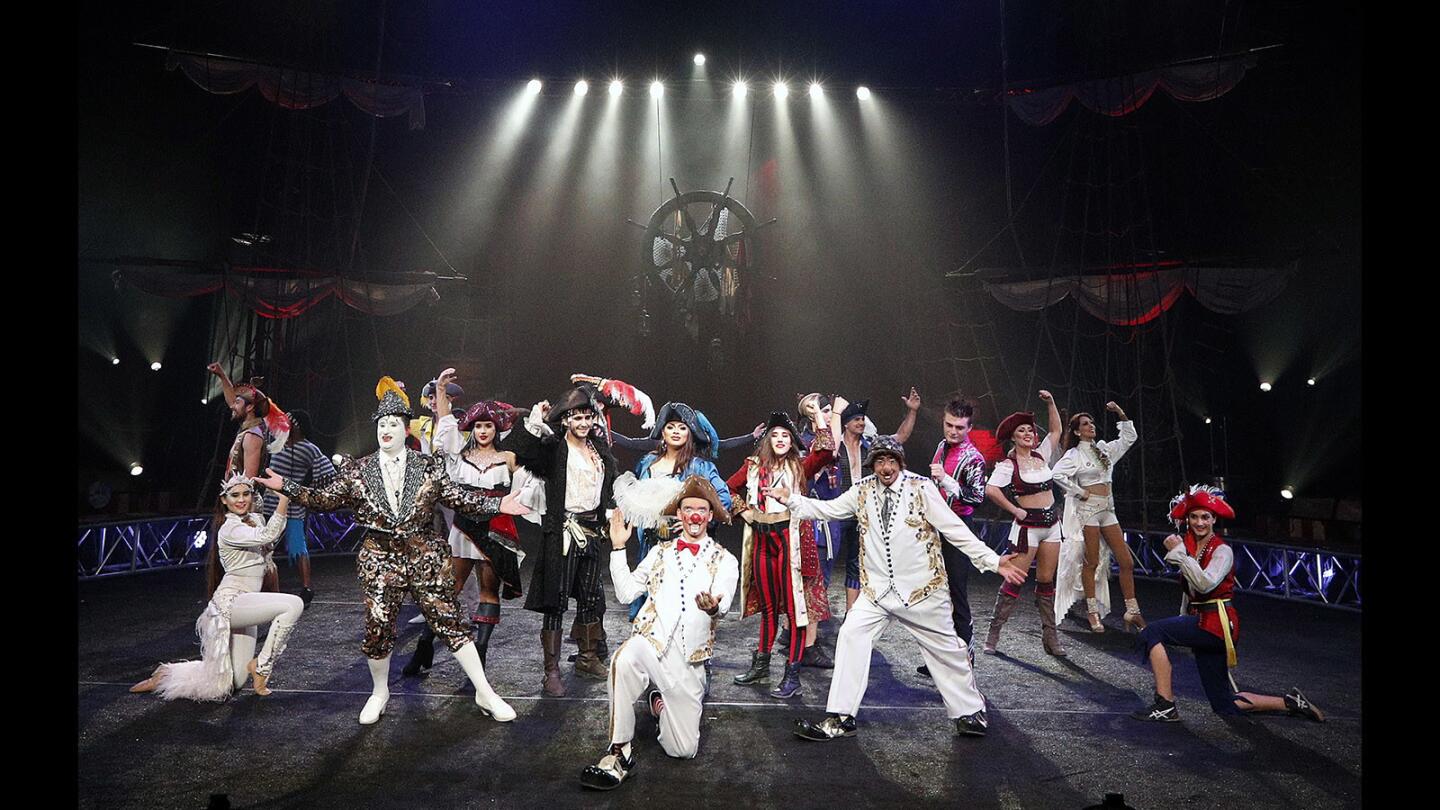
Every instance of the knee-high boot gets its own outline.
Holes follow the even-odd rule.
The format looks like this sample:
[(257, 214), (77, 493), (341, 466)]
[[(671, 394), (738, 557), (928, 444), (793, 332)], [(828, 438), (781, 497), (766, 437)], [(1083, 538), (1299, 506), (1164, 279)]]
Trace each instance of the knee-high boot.
[(553, 697), (565, 697), (566, 689), (560, 675), (559, 660), (561, 645), (561, 630), (541, 630), (542, 647), (544, 658), (544, 675), (542, 685), (544, 694)]
[(1018, 599), (1019, 593), (1018, 589), (1006, 583), (1002, 585), (998, 593), (986, 640), (983, 647), (983, 652), (994, 655), (997, 651), (1001, 630), (1008, 620)]
[(1058, 633), (1055, 612), (1055, 586), (1053, 582), (1045, 583), (1036, 582), (1036, 604), (1041, 617), (1042, 627), (1042, 641), (1045, 651), (1052, 656), (1065, 657), (1066, 653), (1060, 641)]
[(608, 668), (605, 661), (601, 660), (598, 653), (598, 647), (603, 629), (600, 622), (591, 622), (581, 626), (581, 634), (579, 642), (580, 651), (575, 664), (575, 672), (582, 676), (595, 679), (603, 680), (608, 677)]
[(478, 620), (475, 624), (475, 642), (478, 655), (483, 665), (487, 660), (488, 646), (492, 632), (500, 620), (500, 604), (480, 603), (477, 609), (476, 616)]

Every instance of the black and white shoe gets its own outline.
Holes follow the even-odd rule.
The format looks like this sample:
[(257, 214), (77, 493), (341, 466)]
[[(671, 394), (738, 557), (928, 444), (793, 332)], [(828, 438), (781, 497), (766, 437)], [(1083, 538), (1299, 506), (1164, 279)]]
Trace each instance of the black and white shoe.
[(1324, 722), (1324, 714), (1306, 698), (1298, 688), (1293, 688), (1282, 697), (1290, 714), (1306, 718), (1318, 722)]
[(580, 781), (583, 787), (599, 790), (611, 790), (619, 786), (636, 767), (636, 763), (633, 750), (631, 757), (626, 758), (623, 753), (623, 744), (612, 744), (607, 754), (595, 765), (587, 766), (580, 775)]
[(821, 721), (817, 723), (805, 720), (796, 720), (793, 732), (804, 740), (823, 741), (843, 737), (854, 737), (857, 733), (857, 723), (854, 716), (829, 714)]
[(1146, 721), (1171, 723), (1180, 722), (1177, 706), (1173, 701), (1168, 701), (1156, 695), (1153, 704), (1146, 709), (1134, 712), (1130, 715), (1136, 719)]
[(988, 729), (988, 722), (984, 711), (982, 710), (971, 715), (955, 718), (956, 734), (962, 736), (984, 737)]

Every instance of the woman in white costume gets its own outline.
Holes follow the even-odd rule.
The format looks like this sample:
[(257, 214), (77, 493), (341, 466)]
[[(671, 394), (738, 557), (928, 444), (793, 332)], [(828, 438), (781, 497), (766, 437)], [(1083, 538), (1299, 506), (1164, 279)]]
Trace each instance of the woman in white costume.
[[(212, 529), (214, 536), (207, 564), (210, 602), (195, 624), (202, 646), (202, 660), (161, 664), (149, 678), (133, 686), (130, 692), (155, 692), (164, 699), (223, 700), (252, 677), (254, 691), (261, 696), (271, 694), (266, 684), (305, 606), (299, 595), (260, 592), (273, 547), (284, 530), (289, 499), (282, 494), (274, 514), (266, 523), (254, 509), (258, 504), (251, 479), (237, 473), (223, 483)], [(272, 623), (260, 656), (254, 657), (258, 625)]]
[(1145, 625), (1136, 597), (1132, 556), (1115, 513), (1112, 480), (1114, 466), (1138, 439), (1134, 424), (1113, 400), (1105, 408), (1118, 416), (1118, 438), (1112, 441), (1097, 440), (1098, 426), (1090, 413), (1078, 413), (1069, 420), (1063, 442), (1066, 452), (1054, 468), (1052, 477), (1066, 495), (1062, 527), (1065, 540), (1062, 550), (1057, 581), (1056, 616), (1063, 616), (1079, 595), (1083, 593), (1089, 626), (1093, 632), (1104, 633), (1101, 619), (1109, 613), (1109, 559), (1112, 554), (1119, 563), (1119, 578), (1125, 605), (1124, 621), (1126, 628), (1143, 629)]

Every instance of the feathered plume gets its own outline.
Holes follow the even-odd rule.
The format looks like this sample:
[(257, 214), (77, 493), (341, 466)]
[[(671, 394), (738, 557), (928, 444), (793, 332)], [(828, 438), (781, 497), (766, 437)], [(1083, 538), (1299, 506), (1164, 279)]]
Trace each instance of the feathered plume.
[(969, 432), (968, 438), (984, 458), (987, 470), (993, 468), (994, 464), (1004, 457), (1005, 453), (1003, 446), (996, 439), (993, 431), (976, 428)]
[(623, 381), (614, 379), (606, 379), (599, 387), (599, 391), (618, 406), (626, 409), (634, 415), (644, 417), (642, 427), (647, 430), (654, 426), (656, 417), (652, 401), (643, 391)]
[(266, 449), (273, 455), (281, 450), (286, 446), (291, 429), (291, 423), (289, 417), (272, 398), (270, 402), (270, 408), (264, 419), (268, 433), (272, 437)]
[(409, 398), (402, 385), (398, 383), (388, 375), (380, 377), (375, 390), (375, 394), (378, 400), (382, 400), (387, 390), (393, 390), (400, 398), (404, 403), (407, 409), (411, 407)]
[(668, 475), (638, 480), (632, 472), (626, 471), (615, 480), (613, 490), (616, 504), (624, 514), (627, 524), (640, 528), (654, 529), (667, 522), (667, 518), (661, 514), (664, 509), (684, 488), (684, 481)]

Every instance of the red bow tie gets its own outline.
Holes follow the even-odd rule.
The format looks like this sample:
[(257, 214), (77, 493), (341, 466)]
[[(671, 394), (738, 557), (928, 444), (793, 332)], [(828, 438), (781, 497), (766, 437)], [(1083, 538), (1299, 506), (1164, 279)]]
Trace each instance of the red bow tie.
[(687, 550), (697, 556), (701, 546), (697, 543), (692, 543), (688, 542), (683, 539), (677, 539), (676, 544), (677, 552)]

